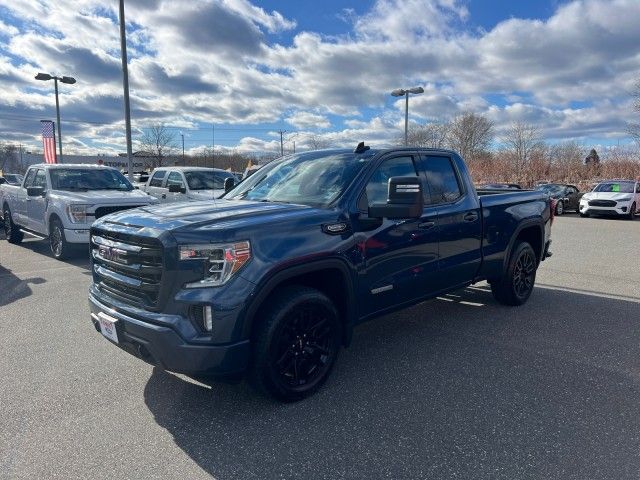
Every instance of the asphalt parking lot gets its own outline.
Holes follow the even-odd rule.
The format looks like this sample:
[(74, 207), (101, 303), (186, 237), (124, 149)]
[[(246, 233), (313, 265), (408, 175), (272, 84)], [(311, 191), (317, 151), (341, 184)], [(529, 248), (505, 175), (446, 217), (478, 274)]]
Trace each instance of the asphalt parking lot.
[(301, 403), (282, 405), (256, 395), (247, 385), (205, 384), (155, 369), (114, 347), (96, 332), (89, 320), (86, 294), (91, 279), (85, 258), (60, 263), (49, 256), (46, 243), (30, 240), (17, 247), (0, 240), (0, 478), (216, 478), (221, 479), (334, 478), (623, 479), (640, 476), (640, 220), (582, 219), (570, 213), (556, 220), (553, 230), (553, 257), (540, 267), (535, 291), (527, 305), (515, 309), (496, 304), (486, 286), (479, 285), (358, 327), (351, 348), (342, 351), (335, 371), (319, 394)]

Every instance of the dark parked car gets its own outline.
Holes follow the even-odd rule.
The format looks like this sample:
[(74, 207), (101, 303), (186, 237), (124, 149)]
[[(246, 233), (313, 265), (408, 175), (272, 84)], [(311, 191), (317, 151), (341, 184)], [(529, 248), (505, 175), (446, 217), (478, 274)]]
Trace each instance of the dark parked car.
[(356, 324), (487, 279), (498, 303), (522, 306), (532, 293), (539, 263), (550, 255), (551, 210), (548, 196), (539, 191), (475, 191), (462, 157), (451, 151), (416, 148), (374, 150), (361, 144), (354, 150), (311, 151), (284, 157), (266, 165), (225, 194), (222, 199), (167, 204), (116, 213), (96, 220), (91, 229), (93, 283), (89, 292), (90, 316), (96, 330), (122, 349), (162, 368), (191, 375), (236, 376), (245, 374), (254, 386), (284, 401), (300, 400), (316, 391), (328, 377), (341, 347), (349, 345)]
[(24, 180), (24, 176), (19, 174), (11, 174), (7, 173), (2, 176), (0, 176), (0, 184), (7, 183), (5, 184), (14, 185), (21, 185), (23, 178)]
[(544, 184), (540, 184), (535, 187), (536, 190), (542, 191), (548, 194), (550, 198), (556, 200), (555, 215), (561, 215), (568, 210), (579, 212), (579, 208), (580, 200), (584, 194), (576, 186), (567, 184), (547, 183)]
[(488, 190), (519, 190), (523, 188), (519, 184), (511, 183), (488, 183), (486, 184), (481, 184), (476, 186), (477, 189)]

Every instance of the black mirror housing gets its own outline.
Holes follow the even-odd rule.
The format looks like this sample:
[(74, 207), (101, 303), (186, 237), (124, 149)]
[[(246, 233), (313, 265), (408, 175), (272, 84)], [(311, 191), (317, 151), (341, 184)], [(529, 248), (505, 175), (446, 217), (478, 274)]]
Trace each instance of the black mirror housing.
[(174, 184), (172, 184), (168, 186), (168, 189), (170, 193), (186, 193), (186, 188), (180, 185)]
[(45, 191), (44, 187), (40, 186), (34, 186), (30, 187), (27, 187), (27, 195), (30, 197), (35, 197), (42, 196), (46, 192)]
[(388, 196), (386, 204), (375, 204), (370, 206), (368, 210), (368, 214), (370, 218), (383, 218), (394, 219), (419, 218), (422, 216), (424, 205), (422, 183), (419, 177), (391, 177), (388, 182)]
[(224, 181), (224, 189), (225, 193), (231, 190), (235, 185), (235, 179), (232, 177), (227, 177)]

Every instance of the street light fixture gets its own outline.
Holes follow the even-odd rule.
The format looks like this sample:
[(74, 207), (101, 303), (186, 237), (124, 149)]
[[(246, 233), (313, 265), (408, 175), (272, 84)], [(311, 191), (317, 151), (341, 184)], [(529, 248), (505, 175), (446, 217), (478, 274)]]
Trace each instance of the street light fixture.
[(72, 77), (66, 76), (59, 77), (45, 73), (40, 72), (35, 76), (35, 80), (46, 81), (53, 79), (55, 87), (56, 111), (57, 117), (58, 137), (59, 149), (60, 163), (63, 160), (62, 147), (61, 126), (60, 123), (60, 115), (58, 93), (58, 80), (62, 83), (69, 84), (76, 84), (76, 79)]
[(391, 95), (397, 97), (405, 96), (405, 146), (408, 146), (408, 104), (409, 94), (419, 94), (424, 93), (424, 89), (421, 87), (414, 87), (407, 89), (396, 89), (391, 92)]

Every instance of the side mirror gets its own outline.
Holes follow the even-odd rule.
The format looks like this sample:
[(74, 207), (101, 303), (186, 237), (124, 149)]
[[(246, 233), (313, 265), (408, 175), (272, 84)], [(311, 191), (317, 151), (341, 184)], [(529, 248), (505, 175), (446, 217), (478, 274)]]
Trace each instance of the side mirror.
[(180, 185), (176, 184), (172, 184), (168, 186), (168, 189), (170, 193), (186, 193), (186, 188)]
[(43, 196), (45, 192), (45, 191), (44, 187), (40, 186), (37, 186), (33, 187), (27, 187), (27, 195), (30, 197), (34, 197)]
[(227, 177), (224, 181), (224, 189), (225, 193), (231, 190), (235, 185), (235, 179), (232, 177)]
[(368, 210), (369, 218), (407, 219), (405, 218), (419, 218), (422, 216), (424, 204), (422, 187), (422, 183), (418, 177), (391, 177), (388, 182), (388, 196), (386, 204), (375, 204), (370, 206)]

